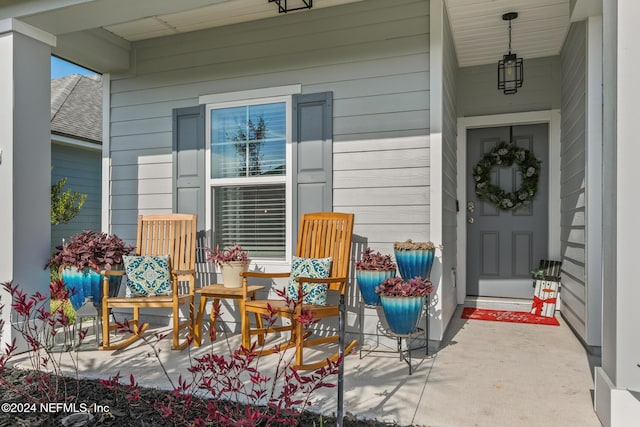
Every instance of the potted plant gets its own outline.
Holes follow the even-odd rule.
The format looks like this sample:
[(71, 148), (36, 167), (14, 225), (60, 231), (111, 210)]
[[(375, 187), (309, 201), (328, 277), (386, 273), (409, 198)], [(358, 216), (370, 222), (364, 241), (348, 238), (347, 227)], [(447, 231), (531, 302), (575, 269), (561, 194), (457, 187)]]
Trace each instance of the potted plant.
[(385, 280), (376, 288), (376, 292), (379, 296), (385, 317), (392, 332), (399, 335), (407, 335), (412, 333), (416, 330), (427, 296), (434, 291), (434, 285), (428, 280), (418, 277), (407, 280), (397, 277), (393, 277)]
[(355, 263), (356, 271), (356, 277), (359, 289), (363, 300), (366, 305), (377, 306), (379, 303), (379, 298), (375, 291), (376, 287), (380, 285), (385, 279), (396, 276), (396, 265), (392, 260), (390, 255), (384, 255), (379, 252), (374, 253), (370, 247), (366, 247), (362, 259)]
[(214, 251), (207, 247), (208, 256), (208, 260), (214, 262), (220, 268), (224, 287), (235, 288), (242, 286), (242, 280), (241, 273), (248, 271), (250, 261), (248, 257), (248, 251), (244, 249), (240, 244), (234, 242), (234, 245), (220, 250), (217, 244)]
[[(75, 235), (67, 242), (56, 248), (57, 250), (47, 263), (46, 268), (60, 266), (62, 279), (69, 293), (72, 305), (76, 310), (83, 304), (85, 297), (92, 296), (94, 301), (101, 302), (102, 276), (98, 273), (102, 270), (121, 269), (124, 255), (130, 254), (134, 248), (115, 235), (109, 235), (105, 233), (87, 230)], [(114, 276), (110, 278), (114, 287), (118, 287), (121, 277)]]
[(418, 277), (428, 280), (434, 259), (436, 245), (432, 241), (422, 242), (414, 242), (410, 239), (404, 242), (394, 242), (394, 253), (395, 257), (401, 277), (406, 280), (416, 277)]

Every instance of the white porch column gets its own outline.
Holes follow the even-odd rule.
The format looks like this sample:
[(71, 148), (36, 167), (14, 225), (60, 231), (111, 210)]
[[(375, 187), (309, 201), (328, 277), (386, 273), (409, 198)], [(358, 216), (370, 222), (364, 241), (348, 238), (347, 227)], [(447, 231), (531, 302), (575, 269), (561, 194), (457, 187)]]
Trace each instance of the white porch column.
[[(50, 62), (51, 48), (55, 43), (55, 37), (14, 19), (0, 20), (0, 282), (13, 281), (28, 293), (48, 292), (48, 271), (43, 268), (49, 256), (50, 238), (50, 178), (51, 156), (50, 129)], [(15, 337), (15, 332), (10, 329), (10, 301), (5, 291), (0, 291), (0, 303), (4, 305), (2, 316), (5, 324), (0, 341), (1, 349)]]
[(638, 164), (640, 157), (640, 145), (638, 141), (640, 130), (639, 116), (640, 82), (637, 77), (637, 71), (640, 66), (640, 55), (635, 36), (640, 15), (640, 3), (632, 0), (603, 0), (603, 7), (603, 83), (604, 106), (603, 149), (603, 301), (602, 366), (595, 370), (595, 409), (604, 426), (624, 426), (637, 425), (640, 414), (640, 366), (640, 340), (638, 336), (640, 292), (638, 261), (638, 243), (640, 239), (639, 211), (640, 201), (638, 186), (640, 175)]

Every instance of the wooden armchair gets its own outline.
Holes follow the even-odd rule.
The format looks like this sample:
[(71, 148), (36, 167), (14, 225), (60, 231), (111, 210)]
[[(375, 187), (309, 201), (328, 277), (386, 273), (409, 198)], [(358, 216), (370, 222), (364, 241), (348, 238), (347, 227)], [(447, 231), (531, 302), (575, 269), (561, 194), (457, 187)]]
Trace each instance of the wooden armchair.
[[(188, 214), (165, 214), (161, 215), (140, 215), (138, 219), (136, 249), (136, 256), (168, 256), (169, 269), (172, 288), (171, 295), (159, 296), (111, 297), (108, 292), (109, 286), (108, 275), (124, 275), (125, 271), (104, 271), (102, 310), (102, 321), (103, 343), (100, 348), (104, 350), (113, 350), (125, 347), (137, 340), (148, 327), (147, 323), (140, 324), (139, 313), (141, 308), (172, 308), (172, 349), (182, 349), (186, 347), (192, 334), (194, 310), (196, 230), (196, 215)], [(118, 329), (118, 325), (109, 323), (109, 314), (112, 308), (133, 308), (133, 319), (129, 321), (133, 331), (132, 335), (113, 344), (110, 343), (110, 331)], [(189, 318), (180, 322), (180, 308), (183, 304), (189, 307)], [(188, 336), (180, 342), (180, 332), (187, 328)]]
[[(296, 347), (295, 366), (304, 370), (316, 369), (327, 364), (327, 356), (313, 363), (305, 363), (303, 354), (304, 348), (327, 343), (337, 343), (340, 336), (336, 333), (328, 336), (312, 337), (310, 331), (305, 331), (304, 325), (296, 320), (306, 310), (312, 311), (314, 320), (340, 316), (340, 305), (312, 305), (301, 302), (295, 305), (294, 311), (284, 299), (262, 300), (251, 300), (247, 292), (248, 280), (252, 278), (282, 278), (289, 277), (291, 273), (270, 273), (248, 272), (243, 274), (242, 333), (242, 345), (247, 348), (251, 348), (251, 337), (257, 335), (259, 345), (263, 345), (263, 339), (267, 333), (285, 331), (290, 331), (290, 340), (281, 346), (255, 352), (261, 355), (292, 347)], [(302, 258), (333, 258), (329, 276), (323, 279), (303, 277), (296, 278), (299, 288), (305, 283), (327, 283), (329, 291), (337, 292), (343, 302), (347, 292), (353, 224), (353, 214), (325, 212), (306, 214), (301, 217), (297, 246), (295, 256)], [(291, 325), (250, 328), (249, 313), (267, 316), (273, 315), (288, 319)], [(358, 342), (354, 340), (345, 347), (345, 354), (350, 353)], [(328, 358), (334, 362), (338, 357), (337, 351)]]

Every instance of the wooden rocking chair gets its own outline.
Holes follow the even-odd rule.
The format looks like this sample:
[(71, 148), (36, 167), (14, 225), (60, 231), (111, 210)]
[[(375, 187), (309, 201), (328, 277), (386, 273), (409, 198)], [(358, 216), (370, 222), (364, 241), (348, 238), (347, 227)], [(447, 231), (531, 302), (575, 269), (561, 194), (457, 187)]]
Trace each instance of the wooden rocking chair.
[[(269, 354), (292, 347), (296, 347), (295, 366), (300, 369), (308, 370), (320, 368), (328, 363), (327, 359), (336, 361), (338, 357), (337, 352), (316, 362), (304, 363), (303, 350), (309, 346), (339, 342), (339, 334), (319, 337), (311, 337), (311, 333), (305, 330), (304, 324), (296, 321), (305, 309), (313, 312), (313, 319), (323, 319), (329, 317), (336, 317), (340, 315), (340, 305), (312, 305), (300, 302), (293, 311), (285, 300), (251, 300), (247, 291), (248, 278), (288, 278), (291, 273), (271, 273), (247, 272), (242, 274), (243, 278), (242, 330), (242, 343), (245, 348), (251, 348), (251, 336), (258, 335), (258, 345), (262, 345), (266, 333), (285, 331), (291, 331), (290, 341), (273, 348), (256, 351), (258, 355)], [(297, 277), (298, 287), (305, 283), (327, 283), (329, 291), (339, 292), (342, 302), (347, 295), (350, 254), (353, 226), (353, 214), (325, 212), (319, 213), (303, 214), (301, 219), (295, 256), (302, 258), (333, 258), (329, 277), (325, 279)], [(250, 328), (249, 313), (268, 316), (273, 315), (288, 319), (291, 325)], [(344, 354), (350, 353), (358, 342), (354, 340), (345, 347)]]
[[(99, 349), (106, 350), (116, 350), (127, 346), (139, 339), (148, 327), (147, 323), (140, 324), (139, 313), (141, 308), (172, 308), (172, 349), (182, 349), (186, 347), (193, 332), (195, 277), (196, 215), (188, 214), (164, 214), (162, 215), (140, 215), (138, 219), (136, 249), (136, 256), (168, 256), (172, 290), (171, 295), (161, 296), (109, 297), (109, 275), (125, 275), (124, 271), (105, 271), (103, 286), (102, 317), (103, 344)], [(109, 336), (110, 331), (119, 329), (117, 324), (109, 324), (109, 314), (112, 308), (133, 308), (133, 319), (129, 322), (133, 331), (132, 335), (112, 345)], [(180, 322), (180, 308), (184, 305), (189, 305), (189, 319)], [(188, 336), (181, 342), (179, 336), (183, 328), (188, 330)]]

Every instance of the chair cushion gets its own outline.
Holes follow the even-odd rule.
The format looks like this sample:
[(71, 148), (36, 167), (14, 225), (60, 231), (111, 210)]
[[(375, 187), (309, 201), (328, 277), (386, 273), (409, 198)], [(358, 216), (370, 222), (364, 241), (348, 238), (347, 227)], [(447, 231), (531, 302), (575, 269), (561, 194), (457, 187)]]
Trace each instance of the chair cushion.
[(123, 256), (124, 265), (127, 278), (126, 297), (152, 296), (166, 296), (172, 294), (172, 285), (169, 268), (168, 256)]
[[(301, 258), (293, 256), (291, 272), (286, 291), (287, 297), (293, 301), (298, 301), (298, 284), (295, 279), (298, 277), (323, 278), (328, 278), (330, 273), (332, 258)], [(326, 305), (327, 293), (328, 285), (324, 283), (311, 283), (303, 282), (303, 304)]]

